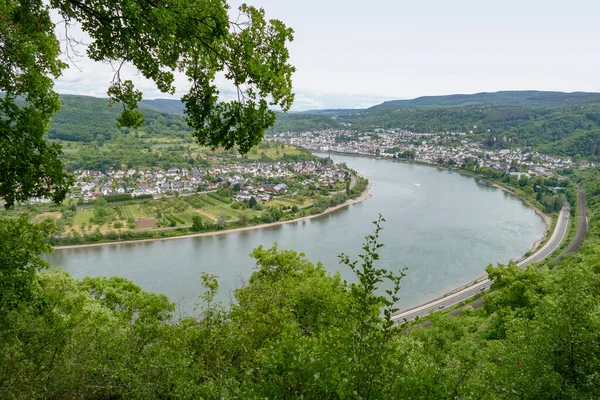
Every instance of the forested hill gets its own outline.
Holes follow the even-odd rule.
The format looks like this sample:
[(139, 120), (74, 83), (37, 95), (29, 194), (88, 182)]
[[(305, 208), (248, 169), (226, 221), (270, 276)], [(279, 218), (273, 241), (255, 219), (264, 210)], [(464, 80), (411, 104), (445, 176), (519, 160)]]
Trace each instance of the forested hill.
[(470, 107), (479, 106), (502, 107), (561, 107), (571, 105), (600, 104), (600, 93), (582, 92), (567, 93), (563, 92), (535, 91), (503, 91), (499, 92), (485, 92), (473, 94), (460, 94), (440, 96), (426, 96), (408, 100), (397, 100), (387, 101), (379, 105), (370, 108), (369, 110), (394, 110), (400, 108), (447, 107)]
[(149, 109), (163, 113), (169, 113), (184, 116), (184, 104), (180, 100), (174, 99), (155, 99), (153, 100), (142, 100), (140, 103), (140, 107)]
[(497, 147), (530, 146), (551, 154), (573, 156), (580, 153), (583, 157), (600, 158), (600, 93), (574, 93), (523, 91), (425, 97), (409, 100), (389, 101), (370, 108), (349, 113), (345, 110), (339, 113), (279, 115), (273, 132), (306, 130), (313, 121), (317, 121), (313, 128), (325, 127), (361, 130), (377, 128), (396, 128), (419, 132), (444, 132), (448, 131), (471, 132), (483, 142)]
[[(60, 110), (53, 118), (49, 131), (49, 138), (83, 142), (102, 141), (109, 140), (113, 134), (119, 130), (116, 125), (116, 120), (122, 111), (122, 107), (117, 104), (110, 106), (107, 99), (82, 96), (61, 95), (60, 100), (62, 105)], [(142, 127), (147, 133), (167, 136), (181, 134), (192, 130), (187, 126), (183, 117), (167, 111), (176, 109), (175, 103), (182, 104), (175, 100), (153, 100), (141, 102), (141, 110), (146, 120)], [(160, 112), (146, 107), (149, 104), (164, 111)]]
[[(118, 129), (115, 122), (122, 110), (119, 105), (109, 105), (108, 99), (96, 98), (87, 96), (61, 95), (60, 100), (62, 105), (60, 110), (53, 118), (49, 132), (49, 138), (81, 142), (88, 142), (109, 140)], [(178, 132), (191, 130), (186, 124), (183, 115), (183, 104), (178, 100), (162, 99), (144, 100), (140, 102), (140, 109), (146, 120), (142, 127), (144, 131), (150, 134), (167, 135), (174, 135)], [(292, 130), (301, 131), (305, 130), (334, 128), (340, 125), (331, 118), (332, 113), (345, 112), (350, 110), (319, 110), (317, 114), (303, 113), (277, 114), (278, 118), (285, 118), (281, 130)]]

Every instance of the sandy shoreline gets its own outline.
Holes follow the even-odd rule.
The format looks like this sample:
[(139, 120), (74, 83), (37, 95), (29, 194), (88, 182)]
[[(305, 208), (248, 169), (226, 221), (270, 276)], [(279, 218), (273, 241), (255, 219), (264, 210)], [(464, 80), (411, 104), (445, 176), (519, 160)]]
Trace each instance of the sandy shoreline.
[(285, 221), (281, 221), (270, 223), (225, 230), (182, 235), (165, 238), (156, 238), (129, 240), (108, 242), (58, 246), (53, 247), (56, 250), (60, 250), (111, 245), (137, 243), (181, 239), (196, 237), (224, 235), (226, 234), (266, 228), (282, 225), (290, 223), (294, 223), (320, 217), (348, 206), (362, 202), (372, 197), (369, 192), (372, 186), (370, 182), (366, 189), (358, 198), (349, 200), (336, 206), (328, 208), (321, 213), (291, 220)]

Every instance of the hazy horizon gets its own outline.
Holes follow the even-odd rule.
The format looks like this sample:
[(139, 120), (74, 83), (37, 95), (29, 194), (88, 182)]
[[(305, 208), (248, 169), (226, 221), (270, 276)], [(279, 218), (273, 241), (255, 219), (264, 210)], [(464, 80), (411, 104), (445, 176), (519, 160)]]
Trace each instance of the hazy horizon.
[[(272, 0), (248, 0), (249, 4), (264, 8), (267, 18), (278, 18), (295, 30), (294, 41), (289, 44), (290, 60), (297, 70), (293, 77), (294, 90), (297, 95), (293, 110), (344, 108), (364, 108), (387, 100), (408, 99), (431, 95), (467, 94), (513, 90), (524, 90), (600, 92), (600, 80), (596, 77), (600, 66), (600, 55), (592, 51), (600, 34), (600, 25), (594, 20), (600, 9), (600, 3), (575, 0), (566, 8), (562, 2), (533, 0), (528, 2), (510, 0), (500, 3), (484, 3), (473, 0), (460, 0), (456, 2), (435, 1), (423, 3), (376, 0), (366, 5), (355, 0), (284, 2)], [(109, 64), (91, 62), (84, 54), (55, 84), (58, 92), (97, 96), (104, 96), (113, 73)], [(147, 98), (170, 98), (157, 90), (152, 83), (138, 76), (136, 69), (126, 65), (121, 74), (124, 79), (133, 79)], [(230, 99), (234, 92), (221, 78), (217, 83), (224, 99)], [(179, 75), (177, 98), (186, 92), (188, 81)], [(75, 27), (69, 33), (85, 42), (89, 38)], [(230, 0), (232, 16), (241, 0)], [(63, 36), (64, 26), (58, 24), (57, 35)]]
[[(492, 92), (459, 93), (443, 94), (433, 94), (409, 98), (392, 98), (374, 103), (361, 106), (351, 106), (353, 98), (350, 95), (346, 101), (349, 105), (348, 106), (336, 107), (309, 108), (300, 110), (293, 108), (289, 112), (295, 113), (299, 113), (307, 111), (331, 110), (354, 109), (358, 110), (368, 108), (382, 103), (386, 101), (407, 100), (413, 100), (425, 97), (439, 97), (459, 95), (472, 95), (486, 93), (513, 92), (527, 92), (531, 91), (548, 92), (555, 92), (568, 94), (577, 93), (600, 93), (600, 92), (592, 92), (576, 91), (572, 92), (556, 91), (549, 91), (530, 89), (520, 89), (516, 90), (504, 90)], [(99, 96), (73, 93), (60, 93), (61, 95), (68, 96), (78, 96), (106, 99), (109, 97), (100, 95)], [(175, 101), (180, 99), (174, 97), (159, 97), (161, 96), (150, 98), (145, 96), (142, 100), (171, 100)]]

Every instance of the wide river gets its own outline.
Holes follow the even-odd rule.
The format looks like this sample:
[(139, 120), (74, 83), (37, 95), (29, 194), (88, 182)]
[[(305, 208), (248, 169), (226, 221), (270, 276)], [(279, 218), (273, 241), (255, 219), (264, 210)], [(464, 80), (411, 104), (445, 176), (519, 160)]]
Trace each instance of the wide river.
[(75, 277), (94, 276), (121, 276), (131, 279), (145, 290), (167, 294), (171, 300), (179, 303), (184, 313), (191, 313), (200, 291), (200, 273), (205, 272), (219, 275), (220, 299), (227, 303), (233, 297), (233, 290), (246, 282), (256, 265), (249, 256), (252, 249), (262, 244), (269, 247), (276, 241), (281, 249), (293, 249), (304, 252), (314, 262), (321, 261), (329, 272), (340, 271), (343, 278), (354, 281), (353, 273), (339, 262), (337, 255), (344, 252), (351, 256), (358, 254), (365, 235), (373, 231), (372, 221), (381, 213), (386, 220), (381, 236), (382, 247), (379, 265), (394, 270), (408, 266), (407, 275), (402, 281), (400, 308), (406, 308), (427, 301), (483, 275), (488, 264), (518, 259), (542, 236), (545, 226), (542, 218), (517, 198), (470, 177), (434, 168), (374, 159), (334, 155), (334, 162), (343, 162), (366, 176), (372, 184), (372, 198), (315, 219), (266, 228), (215, 236), (59, 250), (45, 257), (52, 265), (61, 266)]

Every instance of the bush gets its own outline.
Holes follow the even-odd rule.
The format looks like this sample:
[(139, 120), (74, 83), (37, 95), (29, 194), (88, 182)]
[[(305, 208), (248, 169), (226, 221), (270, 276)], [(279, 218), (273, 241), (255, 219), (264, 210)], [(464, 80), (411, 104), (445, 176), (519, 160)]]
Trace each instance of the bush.
[(197, 232), (202, 230), (203, 228), (203, 222), (201, 217), (199, 216), (193, 216), (192, 219), (192, 231), (193, 231)]
[(111, 203), (109, 202), (114, 202), (130, 200), (132, 199), (132, 195), (130, 194), (118, 194), (114, 195), (104, 196), (105, 201)]
[(273, 216), (268, 212), (267, 212), (261, 217), (262, 222), (266, 223), (270, 223), (274, 222)]
[(177, 221), (176, 220), (173, 216), (169, 214), (164, 217), (167, 219), (168, 223), (169, 226), (174, 227), (177, 225)]
[(251, 208), (255, 207), (258, 203), (255, 197), (253, 196), (249, 199), (248, 206), (250, 208)]

